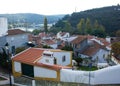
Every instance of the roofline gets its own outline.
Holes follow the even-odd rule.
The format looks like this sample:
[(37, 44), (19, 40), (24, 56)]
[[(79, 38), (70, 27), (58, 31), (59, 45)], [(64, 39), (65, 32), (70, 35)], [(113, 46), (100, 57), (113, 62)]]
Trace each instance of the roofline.
[(32, 47), (28, 48), (17, 54), (13, 56), (12, 55), (12, 59), (17, 56), (30, 49), (32, 49), (30, 48)]

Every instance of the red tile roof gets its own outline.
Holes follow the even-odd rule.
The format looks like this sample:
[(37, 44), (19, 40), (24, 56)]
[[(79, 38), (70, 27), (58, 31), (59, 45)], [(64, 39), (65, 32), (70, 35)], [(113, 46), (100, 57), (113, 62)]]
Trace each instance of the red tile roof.
[(16, 61), (29, 64), (34, 64), (34, 63), (37, 59), (41, 57), (44, 50), (37, 49), (33, 48), (30, 48), (26, 50), (19, 54), (15, 56), (14, 55), (13, 61)]
[(109, 46), (111, 44), (105, 40), (107, 39), (101, 38), (96, 38), (96, 39), (101, 41), (104, 45), (105, 46)]
[(53, 40), (48, 39), (43, 41), (48, 45), (56, 44), (55, 43), (55, 41)]
[(93, 45), (90, 46), (81, 53), (82, 54), (89, 56), (93, 56), (95, 54), (101, 49), (101, 45), (94, 41)]
[[(71, 67), (56, 65), (52, 65), (44, 64), (37, 61), (40, 60), (43, 52), (45, 49), (39, 48), (30, 48), (26, 50), (19, 54), (15, 56), (14, 56), (12, 60), (15, 61), (27, 64), (32, 65), (34, 65), (42, 67), (49, 68), (47, 69), (59, 70), (63, 68), (71, 68)], [(49, 49), (52, 51), (53, 51), (55, 50)]]
[(85, 36), (89, 39), (91, 39), (95, 38), (95, 36), (89, 35)]
[(81, 35), (79, 35), (79, 36), (70, 42), (73, 44), (78, 44), (82, 41), (86, 39), (88, 37)]
[(37, 62), (36, 65), (42, 67), (55, 70), (59, 70), (63, 68), (70, 69), (72, 68), (67, 66), (54, 65), (50, 65)]
[(8, 35), (15, 35), (27, 33), (25, 31), (18, 29), (11, 29), (13, 30), (8, 30)]
[(39, 34), (39, 35), (42, 39), (42, 37), (46, 37), (48, 35), (44, 32), (40, 33)]

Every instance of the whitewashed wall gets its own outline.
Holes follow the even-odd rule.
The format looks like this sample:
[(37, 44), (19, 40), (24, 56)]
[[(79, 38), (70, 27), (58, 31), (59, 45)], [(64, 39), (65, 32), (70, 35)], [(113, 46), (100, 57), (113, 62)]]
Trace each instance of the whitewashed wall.
[[(101, 49), (93, 56), (92, 60), (93, 58), (93, 60), (96, 59), (97, 55), (98, 57), (98, 63), (106, 63), (108, 62), (104, 59), (108, 56), (109, 52), (109, 51)], [(103, 55), (105, 55), (105, 58), (103, 58)]]
[[(53, 56), (56, 58), (57, 58), (57, 64), (60, 65), (65, 66), (70, 64), (72, 59), (71, 58), (71, 53), (69, 52), (54, 52)], [(62, 57), (65, 56), (66, 58), (65, 62), (62, 61)]]
[(42, 57), (38, 62), (50, 65), (53, 65), (54, 63), (54, 57), (52, 57), (42, 56)]
[(15, 46), (17, 49), (17, 47), (21, 47), (25, 45), (26, 42), (27, 44), (28, 40), (28, 34), (20, 34), (16, 35), (13, 35), (7, 36), (7, 42), (8, 42), (10, 47), (13, 46)]
[(57, 78), (57, 72), (54, 70), (52, 70), (40, 67), (34, 66), (34, 77), (38, 77), (47, 78)]
[(54, 49), (58, 48), (57, 47), (57, 44), (56, 43), (54, 44), (48, 45)]
[(2, 35), (6, 35), (7, 34), (8, 26), (7, 18), (1, 17), (0, 18), (0, 37)]
[[(62, 69), (60, 73), (60, 79), (62, 82), (66, 82), (79, 83), (83, 83), (88, 84), (89, 82), (89, 72), (83, 71), (70, 70), (66, 69)], [(90, 82), (93, 83), (94, 82), (93, 79), (94, 75), (95, 74), (91, 73), (91, 77)]]
[(15, 73), (16, 72), (22, 73), (21, 72), (21, 63), (19, 62), (14, 62)]
[(120, 65), (116, 65), (116, 66), (109, 67), (95, 71), (94, 85), (95, 84), (120, 84)]
[[(60, 71), (60, 81), (64, 82), (68, 82), (79, 83), (89, 84), (89, 80), (90, 80), (90, 84), (94, 85), (101, 84), (120, 84), (120, 65), (115, 65), (117, 66), (113, 66), (105, 68), (95, 71), (90, 71), (92, 72), (86, 71), (77, 71), (73, 70), (63, 69)], [(90, 78), (89, 76), (90, 73)]]

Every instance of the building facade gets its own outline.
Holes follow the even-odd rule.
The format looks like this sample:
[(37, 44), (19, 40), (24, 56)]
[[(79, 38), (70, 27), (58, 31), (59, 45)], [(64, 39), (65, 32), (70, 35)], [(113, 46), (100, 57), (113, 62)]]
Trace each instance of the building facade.
[(46, 80), (59, 81), (60, 79), (60, 70), (63, 69), (71, 69), (72, 65), (72, 56), (71, 52), (64, 51), (60, 50), (47, 49), (37, 48), (30, 48), (26, 50), (21, 53), (16, 55), (13, 58), (12, 56), (13, 75), (16, 76), (23, 76), (21, 75), (27, 76), (33, 78), (37, 80)]

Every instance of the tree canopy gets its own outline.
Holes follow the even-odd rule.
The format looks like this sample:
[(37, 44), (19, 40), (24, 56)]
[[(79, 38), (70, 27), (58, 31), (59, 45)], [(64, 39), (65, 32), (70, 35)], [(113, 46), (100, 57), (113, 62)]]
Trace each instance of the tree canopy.
[[(83, 21), (83, 19), (87, 19), (87, 20), (85, 20), (90, 24), (93, 24), (91, 25), (95, 24), (96, 26), (94, 27), (98, 27), (97, 26), (97, 22), (98, 24), (103, 26), (107, 35), (111, 36), (115, 36), (115, 32), (120, 29), (120, 10), (119, 12), (120, 6), (118, 5), (116, 6), (112, 6), (100, 8), (93, 9), (79, 12), (75, 12), (70, 15), (65, 16), (64, 18), (59, 20), (55, 25), (55, 27), (59, 27), (63, 28), (64, 24), (63, 26), (63, 21), (68, 21), (71, 25), (73, 29), (73, 32), (75, 29), (73, 28), (77, 28), (77, 26), (80, 22), (81, 18)], [(92, 32), (86, 31), (90, 33)], [(86, 18), (90, 18), (89, 19), (89, 20), (88, 19)], [(75, 31), (76, 33), (77, 31), (77, 30)], [(89, 22), (90, 19), (90, 22), (90, 23)]]
[(45, 16), (44, 21), (44, 30), (47, 34), (48, 30), (48, 28), (47, 23), (48, 25), (47, 18)]
[(116, 57), (120, 59), (120, 42), (115, 42), (117, 43), (113, 43), (112, 46), (112, 52), (114, 55)]

